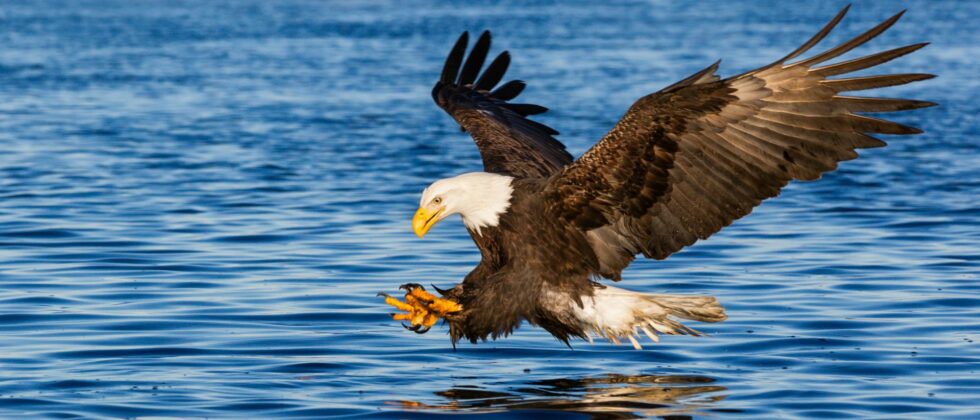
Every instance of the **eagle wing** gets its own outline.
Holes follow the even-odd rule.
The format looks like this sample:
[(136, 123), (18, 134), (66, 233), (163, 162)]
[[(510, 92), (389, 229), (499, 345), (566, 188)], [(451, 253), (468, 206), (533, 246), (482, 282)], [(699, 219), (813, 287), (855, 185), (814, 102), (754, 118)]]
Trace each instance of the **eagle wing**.
[(838, 162), (857, 158), (856, 149), (886, 145), (867, 133), (916, 134), (922, 131), (890, 121), (864, 116), (858, 112), (892, 112), (936, 105), (925, 101), (843, 96), (839, 92), (898, 85), (934, 77), (926, 74), (899, 74), (831, 79), (827, 78), (872, 67), (922, 48), (926, 43), (906, 46), (835, 64), (824, 64), (879, 35), (899, 19), (902, 12), (855, 38), (811, 58), (787, 64), (822, 40), (846, 14), (847, 7), (800, 48), (770, 65), (720, 81), (714, 74), (717, 63), (667, 88), (638, 100), (607, 135), (576, 161), (550, 180), (546, 190), (552, 197), (551, 205), (562, 220), (586, 232), (601, 263), (604, 276), (619, 280), (619, 274), (638, 253), (660, 260), (700, 239), (704, 239), (748, 213), (763, 200), (777, 195), (791, 179), (812, 180), (837, 167)]
[(546, 112), (547, 108), (538, 105), (507, 102), (517, 97), (523, 90), (526, 84), (518, 80), (510, 81), (494, 89), (503, 77), (510, 63), (510, 54), (506, 50), (495, 58), (477, 79), (490, 47), (491, 37), (487, 30), (479, 38), (464, 63), (463, 60), (468, 41), (468, 32), (462, 34), (448, 56), (439, 81), (435, 85), (432, 91), (433, 98), (438, 105), (457, 121), (463, 130), (470, 132), (481, 153), (485, 171), (517, 177), (548, 177), (573, 161), (564, 145), (553, 137), (559, 132), (543, 124), (530, 120), (528, 116)]

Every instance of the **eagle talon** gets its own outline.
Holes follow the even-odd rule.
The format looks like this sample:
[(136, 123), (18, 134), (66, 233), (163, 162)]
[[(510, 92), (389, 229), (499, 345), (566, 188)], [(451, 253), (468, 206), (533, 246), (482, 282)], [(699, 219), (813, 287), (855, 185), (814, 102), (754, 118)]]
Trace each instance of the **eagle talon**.
[(384, 297), (387, 304), (405, 313), (391, 313), (392, 319), (398, 321), (408, 321), (401, 325), (406, 329), (421, 334), (428, 332), (432, 326), (436, 324), (440, 318), (456, 318), (462, 308), (460, 304), (453, 300), (438, 297), (426, 291), (424, 287), (415, 283), (405, 283), (398, 288), (406, 291), (403, 301), (382, 292), (378, 293), (378, 297)]
[(425, 290), (423, 286), (421, 284), (415, 283), (406, 283), (399, 286), (399, 289), (410, 293), (414, 290), (416, 289), (420, 289), (423, 291)]
[(414, 325), (410, 326), (402, 323), (403, 328), (410, 331), (414, 332), (417, 334), (424, 334), (432, 328), (423, 324)]

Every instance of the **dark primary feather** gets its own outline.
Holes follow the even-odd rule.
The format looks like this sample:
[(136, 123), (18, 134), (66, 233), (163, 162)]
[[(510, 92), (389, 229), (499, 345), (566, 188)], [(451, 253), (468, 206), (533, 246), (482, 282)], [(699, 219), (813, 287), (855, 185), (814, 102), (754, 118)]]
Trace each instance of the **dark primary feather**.
[(493, 98), (503, 101), (507, 101), (515, 98), (522, 92), (526, 85), (523, 81), (517, 80), (509, 81), (490, 93)]
[(440, 79), (440, 82), (446, 84), (451, 84), (455, 79), (463, 60), (468, 42), (468, 32), (463, 32), (454, 45), (444, 64)]
[(818, 43), (843, 19), (847, 7), (801, 47), (775, 63), (720, 81), (714, 74), (718, 63), (661, 91), (639, 99), (608, 134), (579, 159), (551, 179), (548, 189), (554, 213), (561, 219), (586, 231), (602, 267), (602, 275), (616, 280), (637, 252), (658, 260), (716, 232), (749, 212), (763, 200), (775, 196), (791, 179), (812, 180), (837, 167), (838, 162), (857, 157), (855, 149), (884, 146), (883, 142), (868, 134), (916, 134), (920, 130), (887, 120), (854, 114), (861, 112), (890, 112), (936, 105), (927, 101), (841, 96), (840, 92), (898, 85), (934, 77), (926, 74), (902, 74), (832, 79), (826, 78), (872, 67), (921, 48), (924, 44), (915, 44), (835, 64), (825, 62), (853, 50), (888, 29), (901, 17), (901, 13), (842, 44), (802, 61), (786, 64)]
[(484, 31), (478, 39), (474, 46), (471, 50), (460, 73), (457, 81), (457, 85), (465, 86), (473, 83), (482, 67), (488, 53), (491, 41), (489, 31)]
[(500, 54), (497, 57), (486, 69), (475, 85), (476, 90), (488, 91), (498, 84), (503, 77), (510, 63), (510, 57), (509, 52), (505, 51)]
[(503, 78), (510, 63), (510, 55), (506, 51), (497, 56), (479, 76), (480, 71), (487, 57), (491, 43), (490, 32), (484, 32), (476, 42), (468, 57), (464, 57), (469, 35), (464, 32), (456, 43), (448, 56), (439, 81), (433, 88), (432, 95), (436, 103), (456, 120), (464, 130), (469, 132), (479, 148), (484, 164), (484, 171), (522, 178), (550, 176), (573, 161), (563, 145), (552, 136), (559, 134), (556, 130), (525, 117), (546, 112), (547, 108), (538, 105), (507, 102), (517, 97), (526, 85), (520, 81), (510, 81), (492, 90)]
[[(535, 115), (547, 112), (548, 108), (539, 105), (531, 104), (503, 104), (502, 106), (523, 116)], [(555, 131), (554, 134), (558, 134)]]

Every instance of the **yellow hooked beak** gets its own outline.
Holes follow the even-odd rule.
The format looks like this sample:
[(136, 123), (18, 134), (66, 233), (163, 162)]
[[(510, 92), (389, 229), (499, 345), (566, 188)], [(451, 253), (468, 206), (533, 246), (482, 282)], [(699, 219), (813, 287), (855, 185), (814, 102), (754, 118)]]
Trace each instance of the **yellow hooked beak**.
[(441, 207), (432, 212), (424, 206), (418, 209), (413, 218), (412, 225), (414, 232), (421, 238), (440, 220), (439, 216), (443, 213), (445, 207)]

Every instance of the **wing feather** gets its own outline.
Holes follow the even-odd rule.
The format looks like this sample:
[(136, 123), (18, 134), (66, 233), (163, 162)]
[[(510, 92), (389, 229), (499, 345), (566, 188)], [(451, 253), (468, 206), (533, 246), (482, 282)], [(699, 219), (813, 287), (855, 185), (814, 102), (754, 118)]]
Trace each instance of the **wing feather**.
[(914, 74), (898, 74), (858, 77), (839, 79), (831, 79), (819, 81), (821, 85), (828, 87), (838, 92), (851, 91), (856, 91), (879, 88), (901, 85), (917, 81), (927, 80), (936, 77), (930, 74), (912, 73)]
[(910, 53), (922, 48), (930, 43), (919, 43), (902, 47), (847, 61), (810, 70), (810, 73), (819, 76), (824, 77), (848, 73), (872, 67), (892, 60)]
[(492, 92), (491, 91), (491, 96), (496, 99), (503, 101), (507, 101), (516, 98), (524, 89), (526, 85), (523, 81), (517, 80), (507, 82)]
[(503, 77), (510, 63), (510, 56), (508, 52), (504, 51), (495, 58), (480, 77), (475, 86), (477, 90), (487, 91), (491, 89), (499, 83)]
[(503, 78), (511, 61), (509, 53), (505, 51), (498, 55), (480, 75), (480, 71), (488, 55), (491, 44), (490, 32), (483, 32), (466, 58), (468, 35), (465, 31), (457, 41), (448, 56), (439, 80), (433, 88), (432, 94), (434, 101), (460, 124), (461, 128), (471, 134), (480, 151), (485, 171), (520, 177), (548, 177), (573, 161), (564, 145), (554, 138), (559, 133), (550, 127), (525, 117), (546, 112), (547, 108), (538, 105), (507, 102), (518, 96), (526, 88), (523, 81), (510, 81), (492, 90)]
[(658, 260), (710, 235), (747, 214), (765, 199), (775, 196), (792, 179), (813, 180), (837, 168), (839, 162), (857, 158), (857, 149), (885, 145), (869, 134), (917, 134), (921, 130), (894, 122), (857, 113), (902, 111), (933, 106), (933, 101), (845, 96), (841, 92), (899, 85), (934, 77), (927, 74), (899, 74), (830, 79), (826, 78), (876, 66), (921, 48), (925, 43), (910, 45), (839, 63), (826, 63), (858, 47), (888, 30), (903, 16), (901, 12), (840, 45), (791, 64), (785, 64), (817, 45), (842, 19), (849, 8), (845, 8), (807, 42), (777, 62), (721, 81), (715, 75), (717, 63), (656, 93), (639, 99), (604, 138), (576, 161), (549, 179), (545, 192), (557, 217), (587, 232), (597, 252), (604, 275), (615, 280), (637, 252)]
[(491, 40), (489, 31), (484, 31), (479, 38), (470, 52), (465, 62), (457, 80), (457, 84), (463, 86), (473, 84), (483, 65), (489, 51)]
[(890, 18), (867, 31), (843, 43), (838, 46), (805, 60), (795, 63), (794, 65), (806, 67), (811, 67), (815, 65), (837, 57), (846, 53), (874, 38), (882, 33), (896, 23), (904, 14), (905, 9)]
[(468, 32), (463, 32), (451, 50), (444, 64), (440, 79), (441, 82), (447, 84), (451, 84), (456, 77), (458, 73), (463, 60), (468, 42)]

